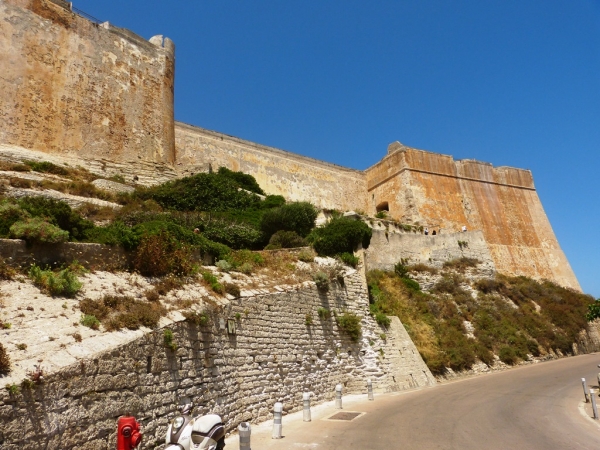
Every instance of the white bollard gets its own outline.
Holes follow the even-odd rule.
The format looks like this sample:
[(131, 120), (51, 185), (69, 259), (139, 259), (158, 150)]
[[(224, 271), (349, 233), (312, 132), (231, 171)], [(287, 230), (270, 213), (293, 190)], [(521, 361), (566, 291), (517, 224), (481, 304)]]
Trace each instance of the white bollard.
[(274, 404), (274, 411), (273, 428), (272, 439), (278, 439), (282, 438), (282, 419), (283, 405), (280, 401)]
[(310, 393), (303, 393), (303, 421), (305, 422), (309, 422), (311, 421), (310, 400)]
[(251, 450), (250, 441), (251, 443), (251, 428), (250, 423), (246, 422), (241, 422), (238, 428), (239, 438), (239, 450)]
[(588, 395), (588, 391), (585, 378), (581, 378), (584, 394), (586, 404), (588, 401), (589, 403)]
[(342, 386), (343, 385), (339, 384), (335, 386), (335, 408), (338, 409), (342, 409)]
[(367, 381), (368, 397), (369, 402), (374, 400), (373, 388), (372, 386), (372, 382), (369, 378)]
[(598, 414), (595, 396), (595, 391), (594, 389), (590, 389), (589, 391), (589, 395), (591, 400), (593, 413), (593, 418), (596, 420), (598, 420)]

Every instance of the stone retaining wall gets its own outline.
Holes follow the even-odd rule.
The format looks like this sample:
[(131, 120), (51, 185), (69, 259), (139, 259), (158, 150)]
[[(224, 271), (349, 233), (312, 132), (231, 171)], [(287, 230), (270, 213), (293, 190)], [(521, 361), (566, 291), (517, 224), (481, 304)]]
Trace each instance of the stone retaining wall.
[[(313, 404), (332, 399), (335, 385), (342, 382), (347, 393), (366, 392), (366, 379), (371, 378), (377, 391), (399, 390), (434, 384), (434, 379), (397, 318), (393, 318), (391, 328), (385, 331), (368, 315), (368, 298), (363, 271), (347, 274), (343, 286), (336, 285), (326, 294), (318, 291), (312, 281), (296, 287), (279, 287), (280, 292), (239, 298), (222, 307), (213, 307), (208, 325), (200, 326), (180, 321), (170, 326), (178, 349), (174, 351), (165, 347), (163, 329), (155, 330), (128, 344), (89, 357), (56, 373), (47, 375), (43, 383), (13, 395), (3, 388), (0, 392), (0, 447), (5, 450), (48, 449), (114, 449), (117, 416), (130, 412), (142, 420), (145, 437), (142, 449), (154, 448), (163, 442), (167, 425), (181, 399), (188, 396), (198, 406), (196, 413), (220, 413), (230, 431), (242, 421), (256, 423), (269, 419), (275, 401), (283, 401), (285, 413), (301, 409), (302, 392), (313, 392)], [(337, 326), (334, 316), (320, 320), (317, 308), (326, 308), (333, 312), (351, 311), (362, 318), (362, 338), (355, 343)], [(222, 325), (229, 319), (235, 323), (236, 333), (231, 335)], [(307, 324), (307, 315), (312, 316), (312, 324)]]
[(496, 269), (482, 231), (472, 231), (461, 233), (430, 235), (407, 233), (390, 233), (377, 229), (373, 229), (373, 234), (370, 245), (365, 251), (365, 263), (368, 269), (393, 270), (395, 264), (405, 258), (408, 264), (424, 263), (438, 268), (442, 267), (444, 262), (463, 257), (475, 258), (492, 271)]

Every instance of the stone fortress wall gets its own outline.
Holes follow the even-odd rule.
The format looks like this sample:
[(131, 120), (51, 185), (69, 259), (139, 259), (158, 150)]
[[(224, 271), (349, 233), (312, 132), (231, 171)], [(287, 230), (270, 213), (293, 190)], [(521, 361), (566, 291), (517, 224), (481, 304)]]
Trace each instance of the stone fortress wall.
[(562, 285), (580, 290), (579, 284), (556, 238), (536, 192), (531, 172), (527, 170), (505, 167), (494, 167), (490, 164), (472, 160), (456, 161), (450, 156), (409, 148), (394, 142), (388, 149), (388, 154), (383, 160), (366, 170), (369, 199), (372, 203), (372, 208), (385, 204), (391, 216), (403, 222), (418, 223), (444, 234), (460, 231), (463, 225), (469, 230), (481, 230), (497, 270), (508, 275), (522, 275), (553, 280)]
[(282, 195), (290, 200), (296, 201), (309, 200), (320, 208), (346, 210), (358, 209), (365, 210), (366, 204), (366, 180), (363, 172), (347, 168), (273, 148), (264, 146), (223, 134), (176, 122), (175, 126), (176, 168), (182, 175), (208, 171), (209, 164), (215, 170), (221, 166), (253, 175), (261, 187), (269, 194)]
[(580, 286), (554, 234), (535, 189), (530, 171), (492, 165), (472, 160), (455, 161), (452, 157), (406, 147), (399, 143), (390, 144), (387, 156), (365, 171), (354, 170), (173, 121), (174, 44), (158, 35), (148, 42), (128, 31), (105, 24), (98, 25), (71, 12), (67, 3), (60, 0), (0, 0), (0, 63), (3, 67), (0, 88), (0, 158), (15, 160), (20, 158), (58, 160), (81, 165), (104, 175), (119, 173), (142, 184), (149, 184), (222, 166), (252, 174), (267, 193), (282, 195), (290, 200), (309, 200), (321, 208), (363, 211), (370, 215), (381, 209), (388, 209), (390, 218), (407, 223), (435, 227), (443, 233), (457, 232), (464, 224), (470, 230), (481, 230), (497, 270), (503, 273), (549, 279), (578, 290)]
[(146, 160), (173, 164), (174, 152), (173, 98), (174, 88), (174, 45), (170, 40), (157, 36), (148, 41), (127, 30), (114, 27), (107, 23), (99, 25), (72, 12), (69, 3), (59, 0), (1, 0), (0, 5), (0, 65), (2, 72), (0, 79), (0, 142), (52, 154), (75, 155), (80, 158), (109, 159), (124, 161)]
[[(221, 415), (229, 432), (242, 421), (259, 422), (272, 418), (273, 403), (283, 401), (285, 413), (302, 409), (302, 392), (311, 392), (313, 404), (333, 399), (335, 384), (343, 383), (345, 393), (366, 393), (366, 379), (372, 379), (376, 394), (432, 385), (436, 382), (399, 320), (393, 316), (390, 328), (382, 329), (369, 314), (367, 289), (363, 269), (346, 274), (343, 286), (336, 286), (327, 293), (319, 292), (312, 281), (300, 286), (280, 286), (280, 292), (248, 295), (213, 310), (208, 324), (201, 326), (186, 322), (176, 322), (170, 325), (177, 348), (175, 352), (164, 345), (164, 329), (158, 329), (132, 341), (83, 358), (78, 362), (46, 376), (40, 385), (11, 394), (5, 389), (0, 390), (0, 447), (5, 450), (23, 450), (44, 448), (50, 450), (89, 449), (97, 450), (114, 448), (116, 419), (129, 411), (142, 421), (144, 438), (141, 448), (150, 450), (163, 442), (168, 423), (175, 413), (177, 405), (185, 398), (191, 398), (199, 407), (195, 413), (215, 412)], [(340, 313), (345, 310), (361, 316), (363, 333), (359, 342), (353, 342), (344, 331), (339, 329), (333, 316), (322, 320), (317, 313), (319, 307)], [(230, 334), (220, 322), (235, 320), (236, 334)], [(306, 325), (306, 314), (312, 314), (313, 324)]]

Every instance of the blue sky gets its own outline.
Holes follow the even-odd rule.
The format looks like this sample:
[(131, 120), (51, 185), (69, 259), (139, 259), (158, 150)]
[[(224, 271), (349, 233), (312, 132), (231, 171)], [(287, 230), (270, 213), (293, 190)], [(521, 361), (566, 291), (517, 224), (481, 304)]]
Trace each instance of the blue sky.
[(361, 170), (379, 161), (391, 141), (446, 154), (532, 170), (538, 193), (555, 232), (585, 292), (600, 298), (600, 203), (598, 199), (600, 135), (600, 0), (499, 0), (341, 1), (199, 0), (176, 2), (145, 0), (75, 0), (74, 6), (100, 19), (129, 29), (146, 38), (162, 33), (176, 43), (176, 92), (175, 115), (177, 120)]

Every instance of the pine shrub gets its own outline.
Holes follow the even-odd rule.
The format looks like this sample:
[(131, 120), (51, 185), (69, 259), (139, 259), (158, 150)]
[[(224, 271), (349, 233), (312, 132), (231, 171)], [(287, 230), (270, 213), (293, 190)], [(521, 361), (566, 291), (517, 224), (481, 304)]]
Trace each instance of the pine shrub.
[(295, 231), (300, 237), (305, 237), (309, 234), (313, 227), (318, 213), (317, 209), (311, 204), (307, 202), (293, 202), (265, 211), (262, 217), (261, 224), (261, 229), (266, 236), (270, 237), (278, 231)]
[(372, 231), (366, 224), (361, 221), (357, 221), (343, 217), (333, 219), (322, 227), (315, 228), (307, 238), (317, 253), (322, 256), (333, 256), (344, 253), (353, 253), (360, 243), (364, 249), (368, 247), (372, 235)]
[(35, 217), (21, 221), (15, 222), (10, 228), (10, 235), (12, 238), (23, 239), (30, 243), (49, 243), (51, 244), (65, 242), (69, 240), (69, 233), (39, 217)]
[(302, 247), (306, 246), (306, 242), (297, 232), (293, 231), (288, 231), (280, 230), (273, 234), (270, 239), (268, 246), (264, 249), (269, 250), (282, 249)]

